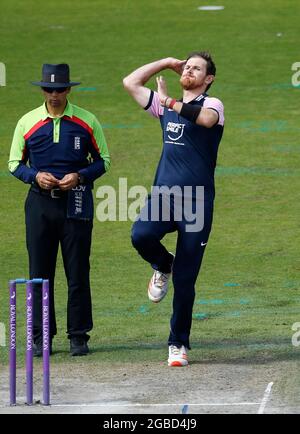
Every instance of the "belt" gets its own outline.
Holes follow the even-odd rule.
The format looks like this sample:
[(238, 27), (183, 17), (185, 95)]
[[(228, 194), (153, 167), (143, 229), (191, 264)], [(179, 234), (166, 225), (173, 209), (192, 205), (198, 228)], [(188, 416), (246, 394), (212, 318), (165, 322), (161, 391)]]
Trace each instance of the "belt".
[(43, 195), (43, 196), (47, 196), (53, 199), (62, 199), (67, 197), (68, 193), (68, 191), (64, 191), (58, 188), (54, 188), (50, 190), (46, 190), (41, 188), (37, 186), (31, 186), (30, 191)]

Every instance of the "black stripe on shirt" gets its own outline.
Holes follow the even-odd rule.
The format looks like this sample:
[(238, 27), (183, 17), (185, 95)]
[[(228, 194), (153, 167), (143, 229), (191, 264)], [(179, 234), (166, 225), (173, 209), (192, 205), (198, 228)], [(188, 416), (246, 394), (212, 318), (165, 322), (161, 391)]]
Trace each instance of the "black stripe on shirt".
[(218, 115), (218, 120), (217, 121), (213, 126), (217, 125), (219, 121), (219, 113), (215, 108), (209, 107), (205, 107), (206, 109), (210, 109), (215, 111)]
[(150, 107), (151, 106), (154, 94), (153, 90), (151, 90), (151, 91), (148, 103), (144, 108), (144, 110), (148, 110)]

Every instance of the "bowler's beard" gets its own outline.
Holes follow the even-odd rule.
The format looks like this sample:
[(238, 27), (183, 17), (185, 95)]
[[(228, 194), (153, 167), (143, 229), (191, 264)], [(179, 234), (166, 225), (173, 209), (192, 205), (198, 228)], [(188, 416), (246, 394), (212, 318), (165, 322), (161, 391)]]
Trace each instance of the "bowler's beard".
[(195, 85), (195, 80), (192, 78), (188, 76), (182, 76), (180, 79), (180, 83), (183, 89), (186, 90), (191, 90), (197, 87), (199, 87)]

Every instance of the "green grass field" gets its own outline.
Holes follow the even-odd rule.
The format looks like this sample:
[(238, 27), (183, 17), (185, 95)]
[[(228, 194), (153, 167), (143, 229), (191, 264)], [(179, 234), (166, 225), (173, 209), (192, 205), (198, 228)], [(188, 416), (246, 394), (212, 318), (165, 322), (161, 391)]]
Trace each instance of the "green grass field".
[[(128, 187), (138, 184), (150, 188), (161, 150), (160, 124), (139, 109), (123, 89), (122, 78), (135, 68), (145, 63), (167, 56), (183, 58), (192, 50), (210, 49), (217, 65), (217, 79), (209, 93), (224, 101), (226, 122), (224, 135), (221, 143), (216, 174), (216, 199), (214, 227), (198, 281), (191, 341), (193, 349), (190, 359), (207, 361), (299, 359), (299, 348), (291, 346), (292, 324), (300, 320), (299, 203), (300, 176), (299, 107), (300, 89), (291, 86), (292, 64), (300, 60), (299, 45), (299, 2), (295, 0), (256, 0), (250, 1), (224, 0), (225, 10), (216, 12), (204, 12), (197, 9), (204, 1), (155, 0), (71, 1), (67, 0), (46, 2), (2, 0), (1, 4), (0, 29), (0, 61), (6, 65), (7, 86), (0, 88), (0, 141), (1, 226), (0, 321), (8, 325), (8, 279), (27, 276), (27, 255), (25, 247), (24, 202), (28, 187), (8, 174), (7, 163), (12, 136), (17, 120), (25, 113), (41, 104), (42, 98), (38, 88), (30, 85), (28, 81), (40, 79), (42, 63), (68, 62), (71, 67), (71, 79), (83, 82), (71, 92), (70, 101), (96, 114), (102, 123), (112, 158), (111, 171), (96, 183), (95, 191), (100, 185), (111, 185), (117, 189), (120, 176), (128, 178)], [(165, 361), (171, 309), (172, 290), (161, 305), (152, 305), (147, 298), (146, 289), (151, 273), (150, 267), (139, 258), (130, 243), (131, 222), (100, 222), (95, 219), (91, 263), (91, 279), (93, 295), (94, 327), (91, 336), (92, 362)], [(59, 332), (54, 342), (54, 362), (71, 362), (66, 335), (66, 285), (61, 258), (59, 258), (56, 279), (56, 307)], [(24, 290), (19, 288), (19, 355), (21, 364), (24, 354)], [(166, 71), (165, 76), (172, 96), (179, 97), (181, 92), (176, 74)], [(165, 239), (169, 249), (174, 250), (176, 236), (172, 234)], [(1, 363), (7, 364), (7, 347), (1, 347)]]

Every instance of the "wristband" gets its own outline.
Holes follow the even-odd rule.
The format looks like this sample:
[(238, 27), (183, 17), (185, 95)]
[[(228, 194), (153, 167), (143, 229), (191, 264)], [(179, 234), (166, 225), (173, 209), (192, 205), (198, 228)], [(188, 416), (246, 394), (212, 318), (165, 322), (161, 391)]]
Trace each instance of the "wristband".
[(171, 99), (169, 98), (171, 97), (167, 96), (164, 101), (163, 106), (166, 107), (167, 107), (167, 103), (166, 105), (168, 99)]
[(82, 174), (78, 173), (78, 184), (76, 185), (80, 185), (84, 184), (85, 180), (84, 176)]
[(179, 115), (185, 118), (190, 121), (195, 123), (200, 113), (202, 108), (201, 106), (197, 106), (190, 104), (186, 103), (182, 103), (182, 107)]
[(172, 99), (169, 105), (169, 108), (172, 109), (173, 109), (174, 106), (177, 101), (176, 99)]

